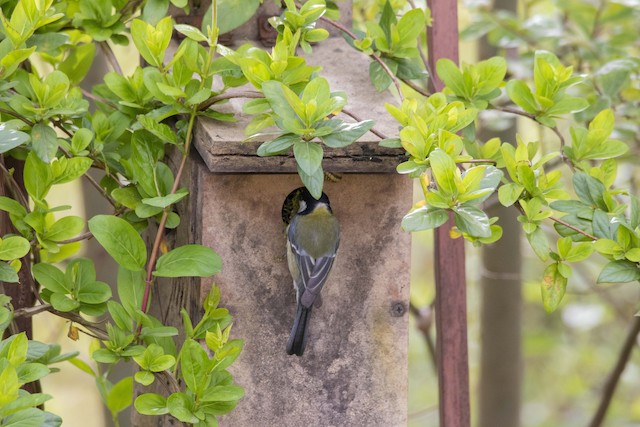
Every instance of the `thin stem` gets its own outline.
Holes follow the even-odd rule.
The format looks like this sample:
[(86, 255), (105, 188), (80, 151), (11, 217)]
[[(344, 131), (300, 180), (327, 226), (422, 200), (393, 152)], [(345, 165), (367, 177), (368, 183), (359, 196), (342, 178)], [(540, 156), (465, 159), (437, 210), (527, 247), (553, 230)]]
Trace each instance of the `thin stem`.
[(98, 43), (102, 51), (113, 70), (118, 74), (123, 75), (122, 70), (113, 50), (106, 40)]
[(73, 238), (72, 238), (65, 240), (57, 241), (56, 243), (60, 245), (65, 244), (67, 244), (81, 241), (91, 239), (93, 236), (91, 232), (86, 232)]
[(13, 176), (6, 168), (4, 163), (4, 159), (0, 159), (0, 171), (3, 173), (7, 180), (12, 193), (12, 194), (26, 210), (28, 212), (30, 211), (28, 198), (26, 196), (23, 192), (22, 189)]
[(22, 308), (15, 310), (13, 314), (14, 318), (18, 318), (23, 317), (28, 318), (45, 311), (50, 311), (53, 307), (49, 304), (42, 304), (32, 307)]
[(28, 125), (34, 127), (35, 123), (24, 116), (18, 113), (8, 109), (2, 108), (0, 108), (0, 113), (6, 114), (18, 119), (22, 121)]
[(552, 216), (553, 217), (549, 217), (549, 219), (570, 229), (579, 233), (595, 241), (599, 239), (598, 238), (562, 220)]
[[(164, 234), (165, 227), (170, 210), (166, 207), (163, 212), (158, 226), (151, 253), (147, 266), (144, 292), (141, 306), (141, 310), (146, 314), (149, 308), (148, 302), (153, 281), (153, 272), (158, 255), (160, 247)], [(189, 121), (186, 136), (184, 148), (184, 153), (173, 184), (170, 194), (174, 194), (177, 190), (188, 158), (193, 132), (194, 121), (197, 114), (197, 106), (192, 111)], [(142, 325), (140, 324), (137, 332), (139, 333)]]
[[(355, 113), (343, 107), (342, 112), (343, 113), (352, 118), (358, 122), (364, 121), (363, 120), (363, 119)], [(386, 139), (389, 137), (385, 135), (385, 134), (374, 128), (370, 128), (370, 132), (382, 139)]]
[(615, 366), (608, 378), (604, 387), (599, 405), (588, 427), (600, 427), (604, 420), (605, 416), (614, 394), (618, 383), (625, 368), (630, 358), (633, 349), (636, 344), (638, 336), (640, 333), (640, 317), (635, 317), (632, 325), (627, 335)]
[(86, 172), (83, 176), (104, 198), (115, 208), (117, 208), (117, 202), (110, 196), (106, 190), (102, 187), (87, 173)]
[(264, 94), (260, 92), (254, 91), (244, 91), (240, 92), (227, 92), (213, 96), (198, 105), (198, 111), (202, 111), (205, 110), (214, 104), (223, 100), (238, 98), (264, 98)]
[(432, 304), (421, 309), (417, 308), (414, 304), (410, 302), (409, 306), (411, 314), (413, 314), (417, 322), (417, 328), (419, 329), (423, 336), (431, 357), (432, 366), (435, 372), (437, 372), (437, 361), (435, 344), (431, 335), (430, 331), (433, 324), (433, 313)]
[[(379, 56), (374, 53), (369, 55), (374, 61), (378, 62), (383, 69), (389, 76), (392, 80), (396, 88), (400, 98), (402, 100), (404, 99), (399, 81), (395, 75), (389, 68), (385, 62)], [(338, 29), (347, 35), (354, 40), (359, 40), (357, 36), (351, 31), (343, 25), (335, 21), (330, 19), (323, 16), (320, 20)]]

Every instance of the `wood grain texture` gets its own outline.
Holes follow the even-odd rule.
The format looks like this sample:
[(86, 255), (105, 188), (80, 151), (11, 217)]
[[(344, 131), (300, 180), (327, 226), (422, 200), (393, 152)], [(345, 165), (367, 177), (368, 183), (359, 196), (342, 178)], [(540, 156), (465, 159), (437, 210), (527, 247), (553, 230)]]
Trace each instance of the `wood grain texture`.
[(221, 287), (221, 303), (234, 315), (233, 338), (245, 339), (244, 351), (231, 369), (238, 383), (246, 388), (246, 394), (234, 411), (221, 419), (221, 427), (250, 426), (316, 427), (345, 426), (399, 427), (407, 424), (407, 374), (409, 263), (410, 235), (400, 230), (398, 224), (411, 200), (411, 186), (403, 177), (396, 175), (347, 175), (338, 183), (325, 183), (325, 188), (341, 226), (341, 242), (334, 268), (322, 292), (323, 306), (314, 309), (311, 320), (309, 341), (303, 357), (289, 356), (285, 351), (295, 311), (295, 294), (287, 267), (284, 230), (280, 210), (286, 195), (300, 185), (297, 175), (213, 175), (203, 170), (201, 181), (203, 244), (212, 247), (223, 258), (223, 271), (212, 279)]
[[(292, 154), (272, 157), (258, 157), (255, 152), (260, 143), (267, 139), (263, 136), (245, 143), (244, 129), (253, 117), (242, 112), (242, 106), (246, 100), (235, 98), (220, 106), (214, 106), (218, 110), (233, 113), (237, 122), (221, 122), (208, 119), (199, 119), (196, 125), (196, 136), (194, 144), (210, 171), (216, 173), (296, 173), (295, 161)], [(371, 84), (368, 74), (369, 59), (346, 44), (342, 38), (332, 38), (313, 48), (313, 54), (306, 58), (309, 65), (323, 65), (322, 76), (328, 79), (332, 91), (343, 91), (347, 93), (348, 101), (346, 108), (362, 120), (370, 119), (374, 120), (376, 129), (390, 137), (397, 137), (399, 124), (389, 115), (384, 106), (385, 102), (397, 103), (389, 93), (377, 93)], [(404, 149), (391, 149), (378, 146), (381, 138), (369, 132), (352, 145), (341, 149), (333, 149), (323, 146), (325, 150), (324, 169), (330, 172), (371, 173), (395, 173), (396, 166), (407, 159)], [(347, 122), (355, 122), (353, 118), (341, 114), (337, 117)], [(244, 90), (254, 90), (248, 85)]]

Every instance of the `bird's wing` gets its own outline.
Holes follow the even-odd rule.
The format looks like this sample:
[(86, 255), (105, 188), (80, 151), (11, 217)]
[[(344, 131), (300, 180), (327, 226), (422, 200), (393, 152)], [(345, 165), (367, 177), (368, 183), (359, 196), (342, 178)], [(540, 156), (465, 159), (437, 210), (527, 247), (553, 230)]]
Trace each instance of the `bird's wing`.
[(304, 289), (300, 297), (300, 302), (303, 306), (310, 307), (314, 303), (327, 279), (335, 258), (335, 253), (329, 256), (317, 258), (313, 258), (303, 250), (292, 245), (292, 252), (299, 267), (302, 282)]

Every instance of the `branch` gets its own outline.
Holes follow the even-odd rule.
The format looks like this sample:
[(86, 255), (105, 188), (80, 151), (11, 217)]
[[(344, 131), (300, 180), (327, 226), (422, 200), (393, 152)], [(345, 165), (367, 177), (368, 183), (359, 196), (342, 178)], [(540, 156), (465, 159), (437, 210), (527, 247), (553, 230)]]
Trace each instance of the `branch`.
[(6, 114), (18, 119), (22, 121), (28, 125), (32, 127), (36, 124), (35, 123), (24, 116), (18, 113), (8, 109), (2, 108), (0, 108), (0, 113)]
[(103, 41), (98, 43), (98, 44), (110, 65), (115, 72), (121, 75), (124, 75), (118, 61), (110, 45), (105, 41)]
[(236, 98), (264, 98), (264, 94), (260, 92), (256, 91), (244, 91), (240, 92), (227, 92), (213, 96), (198, 105), (198, 111), (202, 111), (205, 110), (214, 104), (221, 101)]
[[(343, 107), (342, 112), (343, 113), (352, 118), (358, 122), (364, 121), (363, 120), (363, 119), (355, 113)], [(383, 133), (372, 127), (369, 131), (375, 135), (382, 139), (387, 139), (388, 137)]]
[(410, 312), (416, 319), (417, 323), (417, 327), (421, 332), (424, 338), (431, 357), (432, 365), (435, 372), (437, 372), (437, 363), (436, 348), (430, 333), (430, 330), (433, 324), (433, 303), (420, 309), (418, 308), (410, 301), (409, 306)]
[(81, 234), (73, 238), (68, 239), (55, 242), (55, 243), (59, 244), (59, 245), (72, 243), (90, 239), (94, 237), (93, 236), (91, 232), (87, 232), (82, 234)]
[(581, 234), (589, 238), (594, 241), (598, 240), (598, 238), (562, 220), (551, 216), (549, 219), (568, 228)]
[(601, 399), (596, 412), (590, 422), (588, 427), (600, 427), (604, 420), (608, 408), (610, 404), (621, 376), (630, 358), (633, 349), (636, 344), (638, 336), (640, 333), (640, 317), (635, 317), (634, 321), (627, 335), (616, 364), (605, 384), (602, 394)]
[[(379, 56), (374, 53), (368, 55), (374, 60), (380, 64), (384, 71), (388, 74), (395, 86), (398, 92), (400, 99), (402, 100), (404, 99), (399, 81), (397, 77), (389, 68), (385, 62)], [(347, 35), (354, 40), (359, 40), (357, 36), (351, 31), (347, 28), (341, 24), (335, 21), (330, 19), (323, 16), (318, 19), (338, 29)]]

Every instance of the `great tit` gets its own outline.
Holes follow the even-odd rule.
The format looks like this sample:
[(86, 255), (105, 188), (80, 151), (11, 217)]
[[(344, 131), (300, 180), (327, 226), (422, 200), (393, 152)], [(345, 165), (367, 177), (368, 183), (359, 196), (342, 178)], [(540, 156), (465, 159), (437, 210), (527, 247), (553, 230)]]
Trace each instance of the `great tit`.
[(292, 355), (302, 356), (307, 342), (307, 332), (312, 306), (321, 306), (320, 292), (327, 279), (333, 264), (339, 244), (339, 224), (332, 211), (328, 197), (324, 192), (317, 201), (305, 187), (300, 187), (289, 194), (285, 200), (282, 210), (282, 218), (287, 225), (287, 256), (288, 266), (293, 279), (293, 284), (296, 291), (297, 309), (290, 337), (287, 344), (287, 354)]

